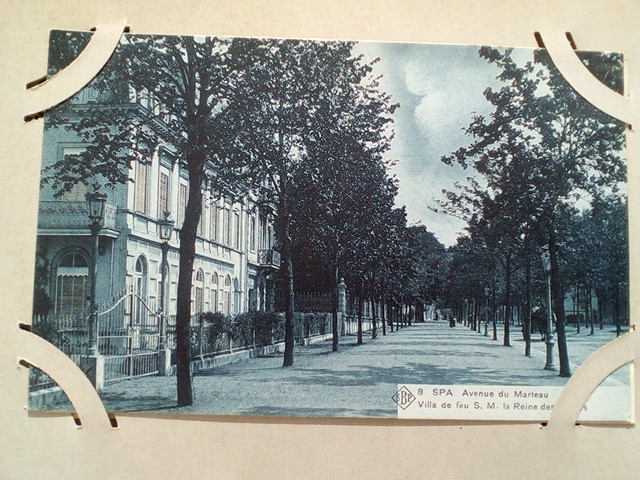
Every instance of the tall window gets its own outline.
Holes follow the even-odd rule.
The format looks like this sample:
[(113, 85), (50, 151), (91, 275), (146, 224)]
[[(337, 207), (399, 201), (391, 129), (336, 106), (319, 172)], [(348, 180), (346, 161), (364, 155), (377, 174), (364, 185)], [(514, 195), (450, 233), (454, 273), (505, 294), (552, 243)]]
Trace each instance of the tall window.
[(83, 317), (85, 313), (85, 303), (88, 293), (88, 264), (86, 258), (77, 253), (68, 253), (61, 258), (56, 271), (56, 295), (55, 310), (56, 314)]
[(148, 319), (145, 308), (142, 302), (148, 303), (147, 281), (148, 273), (148, 266), (145, 257), (141, 255), (136, 260), (134, 272), (134, 289), (135, 293), (142, 301), (136, 299), (133, 304), (132, 319), (135, 325), (140, 325), (145, 324)]
[(220, 208), (221, 214), (221, 227), (220, 244), (227, 244), (227, 240), (229, 228), (228, 219), (228, 214), (227, 216), (228, 211), (225, 206)]
[(231, 283), (231, 279), (228, 275), (225, 279), (224, 289), (225, 299), (224, 313), (228, 314), (232, 314), (232, 298)]
[(256, 220), (255, 216), (252, 215), (250, 221), (250, 247), (251, 251), (255, 251), (256, 249)]
[(194, 314), (203, 312), (204, 306), (204, 274), (201, 269), (196, 272), (194, 287), (194, 309), (192, 313)]
[(152, 102), (152, 109), (153, 113), (157, 116), (161, 115), (161, 110), (162, 110), (160, 101), (159, 100), (156, 96), (156, 95), (152, 93), (151, 104)]
[(210, 238), (215, 241), (217, 241), (217, 220), (218, 210), (216, 201), (211, 201), (209, 206), (210, 226)]
[[(76, 183), (71, 190), (62, 194), (62, 200), (69, 201), (86, 201), (86, 194), (89, 190), (88, 184), (84, 183)], [(85, 147), (65, 147), (63, 150), (63, 156), (65, 160), (70, 159), (67, 157), (72, 157), (80, 154), (85, 151)]]
[(224, 241), (227, 246), (231, 246), (232, 245), (231, 241), (232, 237), (232, 212), (229, 206), (225, 206), (225, 211), (226, 235)]
[(234, 291), (234, 305), (233, 309), (236, 314), (240, 313), (241, 309), (241, 294), (240, 283), (237, 277), (233, 279)]
[(233, 247), (239, 250), (240, 244), (240, 231), (241, 227), (240, 220), (240, 213), (237, 211), (233, 211)]
[(207, 201), (203, 192), (201, 200), (201, 212), (198, 224), (198, 235), (203, 236), (205, 235), (207, 215), (206, 216)]
[(148, 192), (150, 180), (150, 165), (146, 163), (138, 162), (135, 183), (135, 210), (149, 215), (149, 196)]
[(137, 91), (137, 99), (138, 103), (146, 108), (150, 108), (150, 95), (148, 89), (144, 87)]
[(136, 259), (134, 281), (136, 294), (146, 301), (147, 299), (147, 261), (143, 256), (139, 256), (137, 260)]
[(213, 272), (211, 279), (211, 300), (210, 298), (211, 306), (211, 311), (217, 312), (219, 310), (218, 299), (218, 292), (219, 284), (218, 286), (219, 281), (217, 273)]
[(159, 183), (159, 190), (158, 213), (158, 218), (164, 218), (164, 213), (170, 211), (170, 176), (165, 172), (163, 170), (160, 174)]
[(188, 188), (186, 183), (180, 183), (179, 188), (178, 204), (177, 221), (177, 227), (181, 228), (184, 221), (187, 200)]
[(269, 231), (267, 225), (267, 220), (264, 216), (260, 218), (260, 248), (263, 249), (268, 249), (268, 237)]

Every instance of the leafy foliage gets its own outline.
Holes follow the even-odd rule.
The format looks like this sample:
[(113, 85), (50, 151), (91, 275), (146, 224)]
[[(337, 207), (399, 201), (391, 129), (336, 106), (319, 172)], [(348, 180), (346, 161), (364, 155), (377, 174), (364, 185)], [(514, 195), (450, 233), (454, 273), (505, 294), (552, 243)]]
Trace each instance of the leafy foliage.
[[(513, 273), (526, 266), (528, 286), (534, 256), (539, 246), (548, 242), (551, 254), (553, 294), (558, 322), (558, 334), (561, 362), (561, 374), (568, 372), (564, 327), (563, 284), (559, 275), (584, 277), (597, 270), (586, 256), (589, 249), (584, 242), (595, 234), (586, 232), (577, 212), (570, 207), (579, 200), (593, 206), (592, 214), (603, 203), (617, 202), (611, 199), (624, 197), (621, 187), (627, 176), (622, 153), (624, 143), (623, 126), (580, 98), (559, 73), (544, 50), (537, 50), (532, 59), (520, 65), (514, 60), (513, 51), (482, 47), (479, 56), (498, 66), (502, 87), (498, 89), (487, 88), (483, 94), (494, 110), (489, 116), (475, 115), (465, 131), (474, 141), (441, 159), (443, 163), (472, 167), (482, 180), (471, 179), (468, 185), (459, 185), (458, 191), (445, 191), (446, 201), (439, 207), (468, 221), (469, 237), (458, 242), (465, 252), (482, 251), (498, 260), (504, 279), (504, 304), (510, 319)], [(622, 86), (620, 58), (616, 54), (583, 54), (587, 67), (609, 87), (619, 90)], [(505, 345), (509, 345), (507, 321), (505, 325)], [(461, 272), (466, 279), (472, 274)], [(524, 303), (530, 307), (531, 298)], [(625, 228), (618, 231), (624, 236)]]

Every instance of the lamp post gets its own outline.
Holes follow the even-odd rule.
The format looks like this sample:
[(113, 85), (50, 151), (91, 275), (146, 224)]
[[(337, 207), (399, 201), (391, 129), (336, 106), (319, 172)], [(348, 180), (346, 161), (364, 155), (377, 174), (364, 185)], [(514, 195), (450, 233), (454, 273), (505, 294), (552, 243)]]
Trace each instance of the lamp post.
[(160, 349), (164, 349), (166, 345), (166, 323), (165, 319), (166, 307), (165, 303), (167, 266), (167, 259), (169, 247), (169, 242), (173, 231), (174, 221), (170, 219), (170, 212), (164, 212), (164, 219), (158, 221), (159, 235), (162, 241), (161, 248), (162, 253), (161, 268), (161, 281), (160, 304), (161, 319), (160, 330), (160, 338), (159, 345)]
[(104, 224), (104, 214), (107, 195), (96, 190), (86, 194), (86, 198), (88, 205), (88, 214), (90, 222), (89, 227), (91, 232), (92, 246), (92, 255), (90, 291), (90, 308), (89, 323), (88, 327), (89, 331), (89, 356), (94, 357), (98, 355), (97, 336), (97, 311), (98, 307), (96, 301), (97, 268), (99, 241), (99, 233)]
[(547, 370), (555, 370), (553, 354), (553, 348), (555, 344), (553, 333), (553, 315), (552, 304), (551, 281), (551, 261), (548, 245), (544, 245), (541, 249), (541, 257), (543, 266), (547, 279), (547, 330), (545, 338), (546, 348), (546, 363), (544, 369)]
[(174, 222), (170, 217), (170, 212), (164, 211), (164, 218), (158, 221), (159, 236), (162, 241), (161, 246), (162, 257), (161, 262), (160, 312), (159, 339), (159, 375), (168, 375), (171, 367), (170, 362), (170, 353), (166, 346), (166, 283), (167, 269), (168, 271), (167, 259), (169, 247), (169, 241), (171, 238), (174, 226)]

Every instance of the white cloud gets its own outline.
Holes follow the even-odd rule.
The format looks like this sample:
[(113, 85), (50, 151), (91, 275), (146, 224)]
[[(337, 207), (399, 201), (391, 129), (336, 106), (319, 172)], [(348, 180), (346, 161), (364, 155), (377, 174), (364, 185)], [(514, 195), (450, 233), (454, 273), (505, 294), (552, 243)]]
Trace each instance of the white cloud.
[(428, 207), (435, 206), (435, 198), (442, 198), (442, 189), (453, 189), (453, 182), (463, 180), (474, 172), (446, 165), (439, 161), (441, 157), (469, 143), (471, 139), (461, 130), (470, 124), (473, 112), (488, 114), (491, 109), (483, 94), (484, 89), (489, 86), (497, 87), (500, 83), (495, 79), (498, 69), (478, 56), (478, 47), (471, 46), (362, 43), (356, 48), (370, 60), (378, 56), (382, 59), (374, 66), (376, 74), (382, 74), (381, 88), (393, 95), (393, 102), (400, 102), (400, 109), (396, 112), (394, 127), (396, 135), (388, 156), (400, 161), (393, 171), (399, 178), (399, 192), (396, 205), (406, 205), (409, 221), (414, 222), (420, 220), (446, 245), (454, 244), (465, 223), (455, 218), (435, 213)]

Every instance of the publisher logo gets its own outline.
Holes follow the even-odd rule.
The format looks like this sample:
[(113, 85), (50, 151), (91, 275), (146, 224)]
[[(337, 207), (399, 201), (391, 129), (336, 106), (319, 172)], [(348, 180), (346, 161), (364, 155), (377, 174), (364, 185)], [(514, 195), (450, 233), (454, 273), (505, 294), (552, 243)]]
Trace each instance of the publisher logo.
[(416, 398), (410, 391), (408, 388), (403, 386), (392, 396), (393, 401), (402, 409), (404, 410), (412, 404)]

